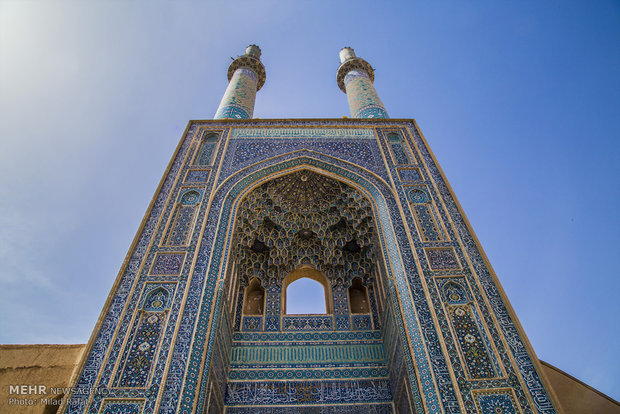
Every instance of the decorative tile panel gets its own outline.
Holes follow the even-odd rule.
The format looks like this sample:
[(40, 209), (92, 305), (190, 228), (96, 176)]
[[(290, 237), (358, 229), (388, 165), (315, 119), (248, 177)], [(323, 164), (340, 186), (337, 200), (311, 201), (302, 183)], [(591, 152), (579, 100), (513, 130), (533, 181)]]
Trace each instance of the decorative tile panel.
[(263, 316), (242, 316), (242, 325), (241, 329), (244, 331), (262, 331), (263, 325)]
[(289, 139), (294, 138), (306, 140), (317, 138), (326, 139), (357, 139), (376, 140), (375, 132), (370, 128), (319, 128), (315, 127), (311, 128), (295, 127), (271, 127), (269, 128), (236, 128), (232, 129), (231, 136), (232, 139), (239, 138), (261, 139), (272, 138), (282, 138)]
[(194, 165), (201, 166), (207, 166), (212, 164), (213, 155), (214, 155), (219, 137), (219, 134), (211, 131), (206, 131), (203, 133), (203, 137), (199, 145), (195, 158)]
[(421, 240), (426, 242), (429, 241), (442, 241), (443, 239), (440, 231), (437, 225), (435, 217), (432, 210), (432, 206), (427, 204), (415, 204), (411, 204), (413, 210)]
[(386, 174), (381, 164), (381, 156), (377, 146), (374, 142), (364, 138), (342, 142), (327, 139), (295, 140), (270, 140), (257, 138), (252, 140), (246, 139), (234, 139), (230, 141), (227, 155), (223, 167), (225, 173), (232, 173), (244, 167), (277, 155), (303, 150), (320, 152), (336, 157), (342, 156), (342, 154), (356, 154), (357, 163), (378, 174)]
[(155, 275), (179, 275), (181, 272), (181, 270), (185, 256), (185, 253), (159, 253), (155, 258), (153, 265), (151, 269), (150, 274)]
[(381, 331), (348, 332), (280, 332), (248, 333), (237, 332), (233, 333), (233, 340), (240, 343), (247, 342), (274, 342), (291, 341), (295, 342), (304, 341), (327, 341), (332, 340), (357, 342), (364, 341), (373, 341), (381, 339)]
[(392, 397), (387, 380), (354, 380), (350, 381), (314, 381), (294, 382), (290, 381), (268, 382), (229, 382), (226, 397), (226, 403), (230, 405), (242, 405), (299, 404), (303, 405), (314, 404), (324, 404), (366, 402), (390, 402)]
[(209, 176), (210, 172), (210, 170), (189, 170), (186, 175), (185, 180), (186, 183), (201, 183), (206, 182)]
[(399, 177), (401, 181), (421, 181), (422, 179), (420, 172), (417, 168), (399, 168), (398, 171)]
[(292, 343), (287, 346), (279, 345), (267, 346), (263, 344), (248, 346), (236, 346), (232, 347), (231, 362), (232, 366), (241, 365), (267, 363), (271, 365), (316, 364), (357, 363), (382, 363), (386, 360), (382, 343), (362, 344), (343, 344), (323, 345), (305, 344), (301, 346)]
[(456, 256), (455, 252), (453, 248), (427, 248), (425, 250), (431, 269), (436, 270), (449, 270), (460, 269), (460, 265)]
[(370, 315), (360, 314), (351, 315), (351, 324), (353, 330), (368, 330), (372, 329), (372, 321)]
[(271, 368), (255, 369), (243, 368), (239, 369), (232, 367), (228, 378), (232, 381), (254, 380), (258, 381), (271, 380), (281, 380), (322, 379), (326, 380), (335, 379), (361, 379), (380, 378), (384, 379), (388, 377), (389, 373), (388, 369), (380, 366), (376, 367), (331, 367), (289, 368), (283, 369)]
[(314, 330), (329, 330), (333, 329), (333, 316), (282, 316), (282, 330), (287, 331)]
[(183, 246), (187, 244), (194, 223), (194, 219), (198, 210), (196, 206), (190, 206), (179, 204), (176, 207), (171, 224), (170, 225), (166, 239), (166, 246)]
[(140, 317), (129, 352), (123, 366), (116, 387), (146, 387), (153, 363), (153, 359), (157, 351), (162, 330), (165, 323), (166, 313), (144, 312)]
[(460, 350), (470, 377), (474, 379), (479, 379), (492, 378), (497, 376), (493, 366), (489, 352), (484, 343), (483, 334), (477, 325), (472, 311), (469, 305), (452, 305), (447, 307), (448, 314), (456, 336)]
[(488, 389), (486, 390), (473, 390), (472, 392), (475, 397), (476, 404), (476, 408), (479, 414), (522, 414), (518, 404), (515, 399), (513, 389)]

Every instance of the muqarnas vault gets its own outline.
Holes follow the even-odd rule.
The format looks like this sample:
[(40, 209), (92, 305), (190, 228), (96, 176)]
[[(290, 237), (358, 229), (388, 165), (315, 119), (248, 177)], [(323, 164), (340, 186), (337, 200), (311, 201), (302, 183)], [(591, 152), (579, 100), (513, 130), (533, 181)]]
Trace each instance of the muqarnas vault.
[[(159, 186), (116, 281), (73, 382), (77, 388), (63, 409), (68, 413), (305, 413), (456, 413), (504, 414), (555, 413), (554, 400), (543, 380), (540, 365), (504, 295), (491, 268), (448, 183), (414, 120), (390, 119), (373, 85), (374, 70), (349, 47), (341, 50), (336, 82), (349, 100), (351, 118), (311, 120), (298, 119), (252, 120), (256, 94), (267, 78), (258, 47), (253, 44), (229, 66), (229, 85), (213, 120), (190, 121)], [(287, 314), (287, 290), (299, 279), (309, 279), (324, 291), (324, 314)]]

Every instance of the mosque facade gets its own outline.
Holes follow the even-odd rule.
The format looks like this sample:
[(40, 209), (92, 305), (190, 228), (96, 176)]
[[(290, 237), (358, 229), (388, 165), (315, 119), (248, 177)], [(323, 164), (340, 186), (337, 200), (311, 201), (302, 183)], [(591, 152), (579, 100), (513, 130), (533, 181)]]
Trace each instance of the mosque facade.
[[(352, 117), (337, 119), (253, 119), (255, 97), (267, 79), (259, 47), (252, 45), (229, 65), (228, 86), (213, 120), (189, 121), (136, 235), (71, 383), (75, 387), (59, 411), (69, 413), (183, 413), (272, 414), (305, 413), (551, 414), (561, 411), (536, 357), (458, 201), (414, 119), (390, 119), (374, 87), (374, 69), (348, 47), (341, 50), (336, 82), (347, 97)], [(303, 278), (320, 287), (324, 313), (304, 314), (287, 312), (288, 289)]]

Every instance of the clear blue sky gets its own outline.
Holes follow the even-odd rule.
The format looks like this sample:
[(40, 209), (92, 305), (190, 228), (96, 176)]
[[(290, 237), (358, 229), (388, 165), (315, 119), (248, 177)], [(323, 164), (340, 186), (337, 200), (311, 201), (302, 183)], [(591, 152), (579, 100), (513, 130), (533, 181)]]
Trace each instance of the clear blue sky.
[(603, 0), (594, 2), (550, 1), (494, 2), (344, 2), (324, 1), (170, 2), (110, 1), (106, 2), (0, 1), (0, 343), (86, 343), (133, 237), (171, 155), (189, 119), (211, 119), (227, 85), (226, 72), (231, 56), (239, 55), (250, 42), (261, 46), (268, 80), (256, 99), (256, 118), (340, 117), (349, 114), (345, 96), (335, 82), (339, 48), (350, 45), (376, 68), (376, 88), (392, 118), (416, 118), (440, 162), (487, 253), (539, 357), (620, 400), (620, 302), (617, 295), (620, 290), (620, 162), (620, 2)]

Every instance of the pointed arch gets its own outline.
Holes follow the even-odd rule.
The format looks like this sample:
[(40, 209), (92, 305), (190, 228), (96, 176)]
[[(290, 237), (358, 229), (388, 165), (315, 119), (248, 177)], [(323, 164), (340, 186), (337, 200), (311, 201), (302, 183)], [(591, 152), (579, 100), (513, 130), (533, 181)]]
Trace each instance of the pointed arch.
[(263, 315), (265, 307), (265, 290), (259, 278), (254, 277), (249, 283), (244, 292), (243, 315)]
[(449, 281), (442, 288), (444, 297), (446, 302), (450, 304), (465, 304), (469, 301), (468, 296), (465, 289), (461, 284), (454, 281)]
[(220, 135), (221, 134), (217, 132), (205, 131), (205, 132), (202, 138), (194, 160), (194, 165), (204, 166), (211, 165), (213, 157)]
[(324, 290), (325, 306), (325, 314), (333, 314), (333, 301), (331, 293), (331, 289), (329, 281), (325, 275), (312, 266), (308, 265), (300, 265), (298, 268), (291, 272), (284, 278), (282, 286), (282, 295), (281, 300), (283, 313), (288, 315), (287, 300), (288, 287), (292, 283), (303, 278), (307, 278), (315, 281), (321, 284)]
[[(364, 168), (333, 157), (306, 150), (301, 150), (293, 154), (289, 153), (256, 163), (233, 173), (218, 184), (213, 195), (212, 212), (214, 222), (220, 223), (212, 237), (207, 237), (204, 245), (205, 257), (209, 257), (207, 250), (213, 251), (216, 256), (210, 258), (208, 263), (196, 265), (214, 288), (216, 281), (225, 277), (231, 248), (232, 232), (237, 208), (247, 193), (269, 180), (302, 169), (307, 169), (340, 181), (360, 191), (371, 203), (376, 220), (379, 248), (390, 283), (391, 304), (394, 308), (393, 315), (406, 329), (399, 338), (403, 341), (403, 359), (413, 362), (407, 366), (409, 384), (416, 391), (424, 395), (426, 403), (434, 407), (440, 407), (438, 390), (433, 387), (433, 369), (430, 364), (429, 350), (422, 336), (417, 310), (410, 292), (412, 288), (409, 284), (398, 239), (408, 242), (402, 232), (397, 235), (393, 219), (399, 220), (398, 228), (404, 227), (396, 207), (397, 196), (383, 178)], [(201, 363), (188, 365), (187, 375), (195, 375), (196, 380), (187, 380), (179, 399), (191, 401), (198, 377), (197, 367), (210, 363), (211, 355), (202, 352), (206, 343), (212, 344), (215, 339), (216, 332), (210, 328), (207, 341), (194, 342), (188, 357)], [(209, 325), (210, 306), (202, 306), (195, 323), (197, 327)], [(415, 304), (425, 309), (430, 308), (425, 297), (420, 296)], [(224, 295), (221, 287), (212, 305), (218, 308)], [(206, 385), (207, 377), (202, 375), (201, 383)], [(203, 298), (203, 303), (208, 304), (212, 298)], [(417, 272), (416, 268), (408, 267), (408, 271)], [(426, 333), (437, 337), (437, 331)], [(422, 388), (418, 391), (415, 384), (421, 384)], [(187, 407), (181, 402), (180, 408)]]
[(167, 307), (168, 299), (170, 295), (168, 290), (160, 286), (156, 288), (149, 292), (145, 299), (143, 306), (143, 310), (148, 311), (163, 311)]
[(348, 289), (349, 303), (350, 310), (351, 314), (366, 314), (370, 313), (370, 306), (367, 287), (363, 283), (360, 277), (354, 277)]

